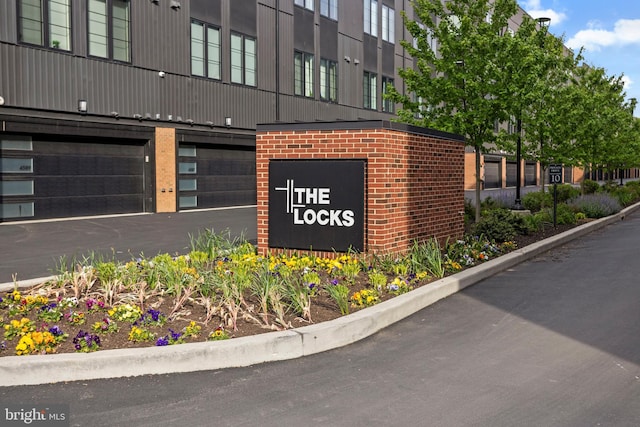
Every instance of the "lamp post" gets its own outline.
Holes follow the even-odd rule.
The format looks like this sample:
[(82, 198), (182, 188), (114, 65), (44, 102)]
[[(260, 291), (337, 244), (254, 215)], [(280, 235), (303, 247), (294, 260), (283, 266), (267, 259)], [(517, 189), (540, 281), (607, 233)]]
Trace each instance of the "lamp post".
[[(522, 126), (521, 113), (520, 111), (517, 121), (517, 126), (516, 133), (517, 131), (516, 152), (516, 195), (514, 205), (514, 210), (522, 210), (521, 197), (522, 173), (522, 160), (521, 156), (522, 136)], [(541, 29), (547, 29), (550, 23), (550, 18), (546, 17), (539, 17), (537, 20)], [(540, 140), (541, 148), (542, 150), (543, 141), (542, 132), (540, 132)], [(540, 48), (544, 49), (544, 37), (542, 39)]]

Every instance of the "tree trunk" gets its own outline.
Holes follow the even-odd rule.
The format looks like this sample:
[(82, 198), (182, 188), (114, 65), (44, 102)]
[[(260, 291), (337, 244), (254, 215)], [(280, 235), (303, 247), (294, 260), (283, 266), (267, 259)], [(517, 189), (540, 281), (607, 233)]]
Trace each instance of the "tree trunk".
[(481, 155), (479, 147), (475, 147), (475, 173), (476, 177), (475, 206), (475, 223), (479, 222), (480, 218), (481, 208), (481, 186), (482, 182), (481, 175)]

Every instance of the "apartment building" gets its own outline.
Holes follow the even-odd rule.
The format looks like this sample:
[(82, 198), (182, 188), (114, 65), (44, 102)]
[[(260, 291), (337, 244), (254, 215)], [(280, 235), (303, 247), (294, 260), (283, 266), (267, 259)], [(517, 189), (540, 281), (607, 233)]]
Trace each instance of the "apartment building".
[(375, 119), (392, 119), (395, 107), (382, 99), (385, 84), (398, 82), (397, 69), (412, 63), (397, 41), (405, 36), (400, 13), (410, 6), (403, 0), (6, 0), (0, 2), (0, 221), (141, 212), (166, 212), (217, 207), (252, 205), (256, 203), (255, 130), (257, 123)]

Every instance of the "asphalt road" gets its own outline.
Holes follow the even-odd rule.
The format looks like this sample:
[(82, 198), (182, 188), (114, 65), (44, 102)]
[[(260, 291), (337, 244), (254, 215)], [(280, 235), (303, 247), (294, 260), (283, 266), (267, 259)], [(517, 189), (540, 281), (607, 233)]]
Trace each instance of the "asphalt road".
[(640, 426), (640, 289), (637, 250), (640, 239), (640, 215), (634, 214), (619, 222), (491, 278), (435, 304), (357, 344), (305, 358), (238, 369), (46, 385), (0, 388), (0, 402), (23, 404), (48, 402), (70, 404), (72, 426), (321, 426), (578, 426)]
[(206, 229), (212, 229), (217, 233), (227, 230), (232, 237), (242, 236), (248, 240), (255, 241), (257, 234), (256, 207), (250, 207), (163, 214), (149, 214), (50, 221), (0, 223), (0, 283), (11, 282), (15, 273), (19, 281), (52, 275), (60, 264), (62, 256), (68, 261), (94, 255), (109, 259), (113, 257), (124, 261), (133, 259), (141, 255), (154, 256), (160, 253), (185, 254), (190, 250), (190, 236), (197, 236)]

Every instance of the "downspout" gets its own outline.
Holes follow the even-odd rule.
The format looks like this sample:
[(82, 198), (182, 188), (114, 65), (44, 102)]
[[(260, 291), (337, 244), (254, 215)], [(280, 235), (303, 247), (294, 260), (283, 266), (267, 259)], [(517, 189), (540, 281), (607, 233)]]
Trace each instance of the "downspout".
[(276, 45), (276, 49), (275, 53), (276, 61), (275, 60), (276, 66), (275, 75), (276, 79), (275, 92), (276, 99), (275, 100), (275, 120), (276, 122), (280, 121), (280, 83), (279, 79), (280, 73), (279, 74), (280, 63), (279, 59), (280, 55), (279, 42), (279, 16), (280, 12), (279, 7), (279, 0), (276, 0), (276, 13), (275, 24), (276, 34), (275, 39)]

